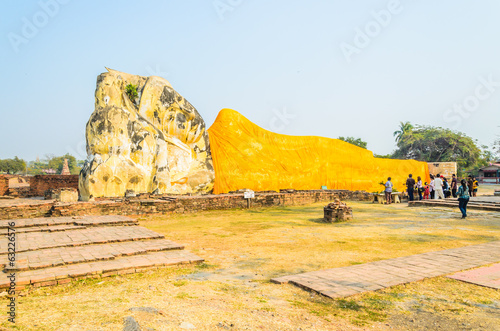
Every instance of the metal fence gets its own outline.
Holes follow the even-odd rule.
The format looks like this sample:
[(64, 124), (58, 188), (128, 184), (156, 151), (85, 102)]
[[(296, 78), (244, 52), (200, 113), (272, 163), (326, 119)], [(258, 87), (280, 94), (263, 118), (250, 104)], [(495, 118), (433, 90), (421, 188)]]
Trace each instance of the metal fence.
[(500, 177), (476, 177), (479, 183), (487, 183), (496, 184), (500, 184)]

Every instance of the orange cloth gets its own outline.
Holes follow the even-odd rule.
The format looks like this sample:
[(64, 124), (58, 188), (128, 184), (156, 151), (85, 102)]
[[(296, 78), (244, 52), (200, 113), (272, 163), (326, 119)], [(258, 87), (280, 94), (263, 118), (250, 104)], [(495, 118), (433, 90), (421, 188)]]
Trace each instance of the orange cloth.
[(406, 190), (405, 184), (408, 174), (412, 173), (414, 178), (421, 176), (424, 181), (430, 181), (427, 163), (413, 160), (399, 160), (375, 158), (372, 152), (340, 140), (313, 136), (292, 136), (273, 133), (259, 127), (234, 110), (224, 108), (218, 115), (213, 125), (208, 129), (215, 174), (214, 194), (218, 194), (245, 188), (257, 191), (288, 189), (305, 190), (320, 189), (323, 185), (330, 189), (363, 190), (370, 192), (379, 192), (385, 189), (380, 183), (391, 177), (395, 188), (399, 191)]

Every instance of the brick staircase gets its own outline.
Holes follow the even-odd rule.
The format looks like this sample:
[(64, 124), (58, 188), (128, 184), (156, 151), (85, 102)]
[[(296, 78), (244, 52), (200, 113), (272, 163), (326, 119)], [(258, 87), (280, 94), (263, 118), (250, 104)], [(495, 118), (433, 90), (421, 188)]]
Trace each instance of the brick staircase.
[[(15, 284), (18, 291), (29, 285), (36, 287), (69, 283), (73, 279), (106, 277), (113, 275), (134, 273), (163, 266), (187, 263), (201, 263), (203, 259), (185, 250), (184, 246), (166, 239), (162, 235), (138, 225), (136, 220), (123, 216), (87, 216), (85, 217), (63, 217), (8, 220), (0, 220), (0, 265), (4, 271), (0, 275), (0, 291), (7, 291), (12, 281), (6, 277), (15, 272), (16, 280)], [(8, 254), (9, 240), (8, 233), (9, 222), (15, 222), (15, 234), (16, 252), (15, 261), (10, 261)]]
[[(496, 198), (490, 197), (486, 198), (482, 197), (472, 197), (467, 205), (467, 209), (490, 211), (499, 212), (500, 210), (500, 198), (494, 197)], [(458, 203), (457, 199), (451, 198), (446, 199), (441, 199), (439, 200), (429, 199), (417, 201), (410, 201), (409, 204), (410, 207), (441, 207), (456, 208), (458, 211)]]

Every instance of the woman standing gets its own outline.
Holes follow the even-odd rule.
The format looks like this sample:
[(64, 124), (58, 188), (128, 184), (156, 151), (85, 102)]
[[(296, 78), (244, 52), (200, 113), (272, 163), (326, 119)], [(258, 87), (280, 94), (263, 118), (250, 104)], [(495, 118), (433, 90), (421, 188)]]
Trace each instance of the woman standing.
[(469, 201), (469, 192), (467, 182), (464, 178), (463, 180), (462, 178), (461, 185), (458, 190), (457, 194), (459, 198), (458, 197), (459, 204), (459, 208), (462, 214), (462, 219), (464, 219), (467, 217), (467, 213), (466, 208)]
[(444, 197), (447, 198), (451, 196), (450, 187), (446, 178), (444, 177), (442, 177), (443, 181), (443, 189)]
[(423, 198), (422, 194), (424, 191), (423, 184), (422, 186), (422, 181), (420, 176), (418, 176), (417, 179), (417, 189), (419, 196), (419, 200), (422, 200)]

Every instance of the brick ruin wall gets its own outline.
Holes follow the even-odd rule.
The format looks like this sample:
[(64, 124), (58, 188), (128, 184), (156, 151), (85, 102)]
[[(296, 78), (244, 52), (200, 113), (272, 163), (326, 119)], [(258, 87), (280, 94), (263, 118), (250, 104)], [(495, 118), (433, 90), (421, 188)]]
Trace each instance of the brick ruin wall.
[(9, 180), (10, 176), (8, 175), (0, 175), (0, 196), (7, 195), (9, 188)]
[(46, 217), (51, 216), (52, 210), (54, 206), (54, 202), (50, 202), (31, 204), (14, 205), (4, 206), (0, 206), (0, 220), (27, 218)]
[(45, 191), (49, 189), (69, 188), (73, 188), (78, 189), (78, 181), (79, 175), (35, 175), (30, 181), (30, 190), (29, 194), (32, 196), (44, 196)]
[[(61, 203), (52, 201), (36, 205), (24, 205), (0, 207), (0, 219), (9, 219), (54, 216), (112, 215), (154, 215), (180, 213), (190, 213), (209, 210), (243, 209), (248, 207), (248, 203), (243, 194), (224, 194), (218, 195), (184, 196), (166, 197), (132, 198), (86, 202)], [(356, 192), (340, 190), (326, 190), (322, 191), (300, 191), (292, 193), (256, 193), (255, 198), (251, 199), (250, 208), (281, 206), (303, 205), (318, 202), (330, 202), (338, 198), (345, 200), (372, 201), (373, 195), (366, 192)]]
[(451, 180), (452, 176), (452, 174), (457, 174), (457, 163), (455, 162), (428, 162), (429, 172), (431, 174), (435, 175), (439, 174), (445, 177), (449, 180)]
[[(33, 196), (44, 196), (45, 191), (49, 189), (70, 188), (78, 189), (78, 175), (42, 175), (30, 176), (8, 175), (2, 174), (0, 177), (0, 196), (9, 195), (24, 196), (22, 197)], [(9, 190), (9, 180), (16, 178), (21, 178), (26, 182), (30, 184), (29, 186), (21, 187), (11, 187)]]

